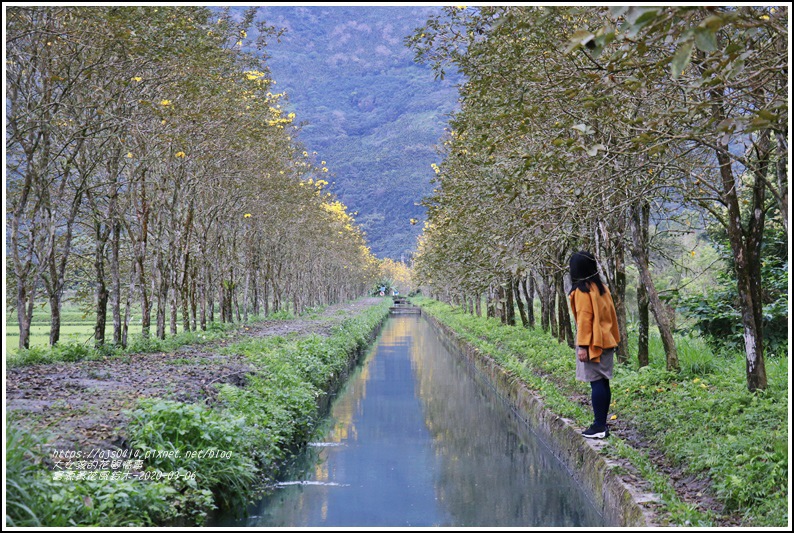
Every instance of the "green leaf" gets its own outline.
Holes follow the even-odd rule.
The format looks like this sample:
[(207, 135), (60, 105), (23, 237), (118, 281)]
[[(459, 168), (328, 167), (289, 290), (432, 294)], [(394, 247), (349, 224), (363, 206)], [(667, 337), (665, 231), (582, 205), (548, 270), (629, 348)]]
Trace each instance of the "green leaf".
[(575, 49), (580, 45), (585, 45), (594, 39), (595, 35), (588, 31), (579, 29), (570, 37), (568, 46), (566, 48), (565, 52), (568, 53)]
[(712, 52), (717, 50), (717, 44), (715, 32), (707, 27), (697, 27), (695, 30), (695, 43), (698, 49), (704, 52)]
[(692, 39), (680, 45), (672, 59), (671, 68), (671, 74), (673, 79), (677, 79), (681, 75), (688, 65), (691, 59), (694, 43)]
[(720, 16), (716, 15), (711, 15), (705, 19), (700, 23), (699, 27), (707, 28), (713, 31), (717, 31), (725, 23), (724, 19)]
[(613, 17), (617, 18), (625, 14), (628, 10), (628, 6), (613, 6), (609, 8), (609, 10)]

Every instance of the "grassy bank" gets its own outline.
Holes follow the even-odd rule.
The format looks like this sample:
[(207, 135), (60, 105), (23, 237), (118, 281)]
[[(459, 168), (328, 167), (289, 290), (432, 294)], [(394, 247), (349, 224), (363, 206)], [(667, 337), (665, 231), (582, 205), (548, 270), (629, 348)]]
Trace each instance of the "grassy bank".
[(215, 386), (215, 402), (193, 404), (154, 398), (143, 400), (129, 414), (130, 424), (122, 431), (129, 444), (129, 453), (143, 462), (137, 470), (141, 476), (126, 480), (68, 480), (58, 476), (51, 468), (52, 462), (43, 455), (43, 447), (30, 435), (15, 427), (7, 427), (8, 509), (6, 524), (17, 526), (136, 526), (175, 523), (201, 524), (212, 509), (243, 506), (266, 481), (277, 475), (281, 466), (291, 453), (307, 442), (317, 422), (323, 395), (347, 367), (350, 355), (367, 346), (372, 332), (388, 313), (388, 300), (332, 327), (329, 336), (249, 338), (222, 348), (221, 353), (244, 355), (256, 369), (246, 377), (244, 388), (226, 384)]
[[(788, 522), (788, 361), (786, 356), (770, 354), (767, 359), (768, 389), (754, 394), (746, 390), (744, 357), (741, 353), (715, 354), (700, 338), (677, 338), (682, 371), (676, 374), (664, 371), (664, 355), (659, 340), (652, 342), (650, 367), (638, 369), (636, 363), (616, 366), (612, 384), (613, 402), (609, 415), (638, 430), (654, 449), (661, 451), (672, 464), (680, 466), (684, 474), (707, 480), (711, 490), (724, 506), (724, 513), (739, 513), (745, 526), (785, 526)], [(541, 396), (549, 409), (585, 427), (593, 420), (590, 408), (573, 400), (574, 395), (589, 394), (589, 386), (575, 380), (575, 361), (572, 350), (541, 330), (502, 326), (498, 320), (474, 316), (427, 298), (413, 298), (413, 302), (450, 327), (469, 343), (492, 357)], [(603, 453), (621, 457), (630, 461), (663, 499), (664, 514), (671, 524), (714, 526), (718, 517), (680, 499), (667, 476), (653, 466), (646, 453), (630, 447), (613, 434)]]

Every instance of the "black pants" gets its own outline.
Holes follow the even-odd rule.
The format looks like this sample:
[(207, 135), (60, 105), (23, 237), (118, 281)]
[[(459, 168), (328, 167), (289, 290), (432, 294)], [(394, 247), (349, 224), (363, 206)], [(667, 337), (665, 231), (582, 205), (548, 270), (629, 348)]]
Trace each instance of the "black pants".
[(594, 414), (594, 424), (598, 426), (606, 426), (606, 422), (609, 408), (611, 401), (611, 391), (608, 379), (603, 378), (599, 380), (590, 382), (591, 388), (591, 398)]

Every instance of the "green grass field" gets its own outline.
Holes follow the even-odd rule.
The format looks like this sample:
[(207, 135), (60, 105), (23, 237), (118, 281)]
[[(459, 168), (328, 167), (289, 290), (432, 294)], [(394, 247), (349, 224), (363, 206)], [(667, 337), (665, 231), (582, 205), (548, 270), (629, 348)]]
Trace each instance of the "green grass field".
[[(83, 343), (90, 344), (94, 333), (95, 315), (84, 316), (78, 306), (72, 305), (64, 305), (61, 315), (61, 322), (60, 341), (64, 343)], [(34, 311), (31, 327), (30, 347), (45, 347), (49, 345), (50, 323), (49, 306)], [(7, 310), (5, 316), (5, 327), (6, 355), (17, 351), (19, 340), (19, 327), (15, 310), (10, 312)], [(112, 338), (113, 329), (112, 318), (109, 312), (105, 332), (106, 338)], [(131, 333), (136, 331), (134, 327), (138, 318), (134, 313), (130, 323)]]

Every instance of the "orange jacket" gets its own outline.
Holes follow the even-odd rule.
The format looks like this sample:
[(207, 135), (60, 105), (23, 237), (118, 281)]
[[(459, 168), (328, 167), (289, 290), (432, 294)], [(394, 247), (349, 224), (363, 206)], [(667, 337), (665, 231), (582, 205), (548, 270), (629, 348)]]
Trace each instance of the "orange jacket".
[(605, 349), (616, 347), (620, 339), (615, 308), (609, 289), (605, 287), (605, 293), (601, 295), (596, 284), (590, 283), (590, 291), (586, 293), (576, 288), (569, 296), (571, 307), (577, 328), (576, 341), (576, 346), (587, 346), (589, 357), (592, 362), (599, 362), (601, 353)]

